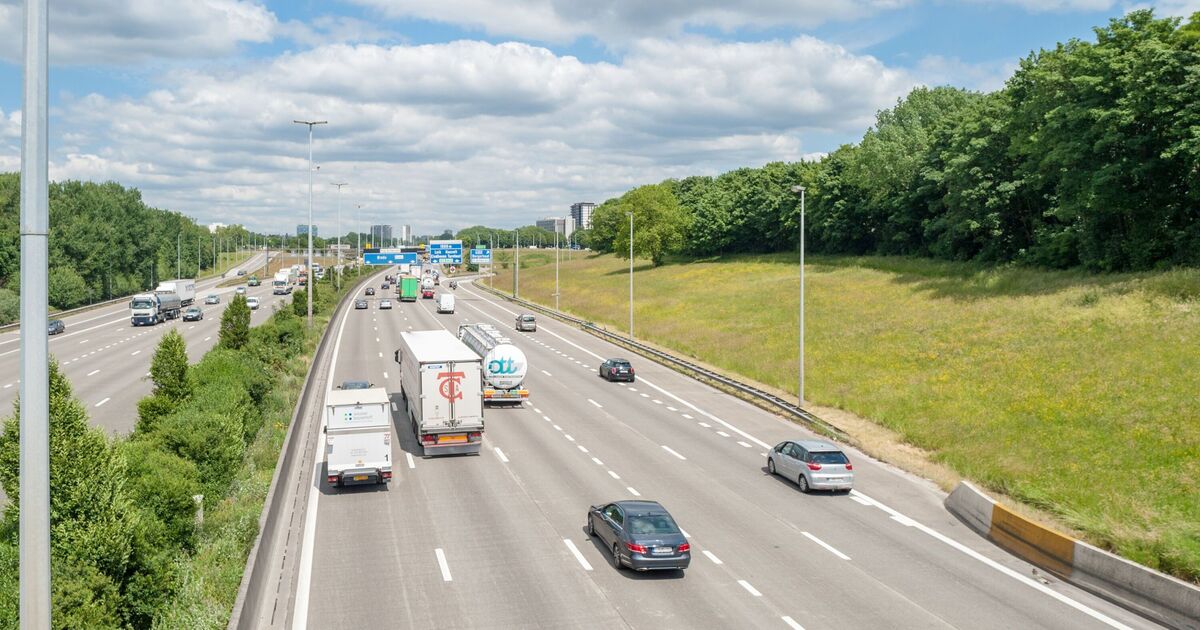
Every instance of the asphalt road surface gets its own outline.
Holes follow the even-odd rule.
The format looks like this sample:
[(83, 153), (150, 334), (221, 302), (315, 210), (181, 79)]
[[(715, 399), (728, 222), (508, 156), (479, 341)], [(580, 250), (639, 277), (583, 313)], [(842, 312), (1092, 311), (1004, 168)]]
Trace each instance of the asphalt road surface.
[[(299, 561), (287, 557), (294, 574), (285, 580), (276, 623), (293, 628), (790, 628), (962, 628), (1031, 629), (1156, 627), (1136, 615), (1053, 579), (1044, 584), (1032, 574), (1032, 566), (1008, 555), (971, 532), (942, 508), (943, 494), (930, 483), (848, 450), (855, 467), (857, 490), (851, 494), (801, 494), (793, 483), (767, 474), (765, 452), (781, 440), (813, 437), (803, 428), (549, 318), (539, 317), (539, 331), (526, 334), (512, 330), (517, 309), (467, 284), (461, 284), (454, 315), (435, 315), (434, 300), (395, 304), (393, 311), (379, 311), (374, 297), (369, 310), (348, 310), (330, 325), (338, 340), (329, 383), (361, 378), (387, 388), (394, 402), (393, 480), (387, 488), (333, 489), (324, 484), (318, 423), (309, 424), (303, 436), (317, 462), (307, 506), (297, 507), (314, 525), (292, 540), (300, 548)], [(443, 328), (484, 321), (506, 330), (528, 357), (530, 401), (521, 408), (488, 408), (482, 454), (425, 459), (404, 415), (394, 351), (402, 331)], [(611, 567), (609, 553), (585, 532), (586, 509), (592, 504), (639, 497), (658, 500), (671, 511), (693, 546), (692, 566), (685, 572), (640, 574)], [(639, 376), (635, 384), (608, 383), (596, 376), (599, 361), (616, 355), (631, 358)]]
[[(153, 386), (148, 377), (150, 363), (160, 338), (169, 330), (179, 330), (187, 342), (189, 359), (194, 363), (217, 343), (220, 319), (235, 291), (235, 287), (215, 288), (218, 283), (235, 276), (237, 269), (256, 269), (265, 263), (265, 254), (258, 254), (228, 272), (226, 278), (212, 278), (198, 282), (196, 304), (204, 311), (204, 318), (197, 322), (183, 322), (181, 318), (153, 326), (133, 327), (130, 322), (130, 312), (127, 302), (91, 310), (63, 318), (67, 331), (50, 337), (49, 346), (51, 356), (58, 361), (71, 382), (76, 396), (83, 402), (95, 425), (117, 434), (127, 434), (137, 422), (137, 401), (152, 392)], [(15, 330), (0, 335), (0, 409), (5, 417), (10, 415), (19, 390), (20, 366), (20, 332)], [(290, 296), (272, 296), (268, 280), (261, 287), (248, 288), (246, 296), (258, 296), (262, 301), (260, 308), (252, 314), (252, 325), (258, 325), (269, 317), (275, 304), (290, 300)], [(214, 293), (222, 297), (219, 305), (203, 305), (204, 297)]]

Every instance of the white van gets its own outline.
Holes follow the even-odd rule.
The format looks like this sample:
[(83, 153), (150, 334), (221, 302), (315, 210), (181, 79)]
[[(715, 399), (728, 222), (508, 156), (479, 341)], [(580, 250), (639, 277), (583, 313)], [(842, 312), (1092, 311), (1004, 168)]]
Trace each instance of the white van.
[(452, 294), (443, 293), (438, 296), (437, 311), (439, 313), (448, 313), (453, 314), (455, 310), (455, 296)]

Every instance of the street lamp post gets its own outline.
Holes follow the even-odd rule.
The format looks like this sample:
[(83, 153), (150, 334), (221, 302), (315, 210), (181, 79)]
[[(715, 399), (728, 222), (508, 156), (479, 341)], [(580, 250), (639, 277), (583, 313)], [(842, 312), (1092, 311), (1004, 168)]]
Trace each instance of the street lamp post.
[(559, 310), (559, 295), (560, 297), (559, 278), (560, 252), (558, 238), (558, 233), (556, 230), (555, 235), (556, 265), (555, 270), (555, 310)]
[(626, 213), (630, 220), (629, 255), (630, 264), (629, 275), (629, 332), (631, 340), (634, 336), (634, 304), (633, 300), (634, 294), (634, 283), (633, 270), (634, 266), (633, 259), (634, 217), (633, 212)]
[(519, 252), (520, 248), (519, 235), (519, 228), (515, 230), (514, 263), (514, 288), (513, 292), (514, 298), (519, 297)]
[[(312, 275), (313, 263), (313, 170), (313, 126), (327, 123), (327, 121), (308, 121), (294, 120), (294, 124), (303, 124), (308, 126), (309, 167), (308, 180), (308, 212), (307, 235), (307, 272)], [(311, 279), (306, 289), (307, 307), (306, 323), (311, 329), (313, 322), (312, 314), (313, 308), (313, 283)]]
[(335, 270), (335, 279), (337, 288), (340, 292), (341, 262), (342, 254), (340, 237), (341, 233), (340, 215), (341, 209), (341, 189), (349, 184), (344, 183), (333, 183), (332, 185), (336, 186), (338, 190), (337, 201), (337, 250)]
[(181, 269), (181, 241), (182, 233), (181, 231), (177, 233), (177, 278), (182, 278)]
[(804, 268), (805, 258), (805, 186), (797, 185), (792, 188), (793, 193), (799, 193), (801, 205), (800, 224), (800, 282), (799, 305), (799, 358), (798, 399), (800, 406), (804, 406), (805, 380), (804, 352), (805, 332), (805, 325), (804, 321), (805, 311), (805, 272)]

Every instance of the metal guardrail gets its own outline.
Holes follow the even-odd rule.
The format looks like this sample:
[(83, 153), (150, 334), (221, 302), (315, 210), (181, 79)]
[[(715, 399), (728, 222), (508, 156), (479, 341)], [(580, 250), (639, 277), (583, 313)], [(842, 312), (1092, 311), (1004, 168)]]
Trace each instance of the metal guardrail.
[(506, 294), (492, 287), (479, 283), (473, 285), (506, 300), (572, 324), (590, 333), (616, 344), (621, 345), (676, 369), (725, 388), (768, 409), (797, 419), (829, 435), (843, 440), (848, 437), (845, 432), (794, 403), (772, 393), (719, 373), (700, 365), (637, 341), (629, 337), (615, 333), (593, 323), (529, 301)]

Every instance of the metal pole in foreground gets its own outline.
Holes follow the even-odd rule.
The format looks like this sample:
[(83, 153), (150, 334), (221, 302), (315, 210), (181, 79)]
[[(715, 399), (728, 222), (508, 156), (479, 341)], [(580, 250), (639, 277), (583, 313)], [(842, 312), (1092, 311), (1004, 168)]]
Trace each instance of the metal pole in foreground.
[(182, 278), (181, 269), (181, 243), (182, 231), (177, 234), (177, 278)]
[(337, 251), (335, 269), (335, 279), (337, 290), (340, 290), (341, 261), (342, 255), (340, 236), (341, 236), (340, 214), (341, 210), (341, 189), (349, 183), (334, 183), (338, 190), (337, 203)]
[(309, 276), (308, 284), (306, 288), (307, 308), (306, 325), (311, 328), (313, 323), (312, 313), (313, 309), (313, 220), (312, 216), (313, 198), (313, 126), (321, 124), (327, 124), (327, 121), (307, 121), (293, 120), (297, 124), (304, 124), (308, 126), (309, 163), (307, 245), (307, 264), (306, 269)]
[(48, 630), (51, 626), (49, 395), (48, 332), (46, 326), (48, 305), (48, 0), (25, 0), (24, 58), (20, 240), (20, 276), (21, 368), (19, 437), (19, 623), (22, 630)]
[(800, 241), (800, 283), (799, 306), (799, 365), (798, 400), (801, 407), (804, 405), (805, 379), (804, 356), (805, 328), (804, 320), (805, 310), (805, 274), (804, 270), (805, 256), (805, 186), (794, 186), (792, 192), (799, 192), (801, 203)]
[(555, 280), (556, 284), (555, 289), (555, 310), (559, 310), (559, 296), (560, 292), (559, 287), (559, 275), (560, 253), (558, 236), (558, 232), (556, 230), (555, 235), (556, 263), (555, 272)]
[(634, 336), (634, 307), (633, 296), (634, 284), (633, 269), (634, 265), (633, 260), (633, 252), (634, 218), (633, 213), (625, 213), (629, 216), (630, 222), (630, 237), (629, 254), (630, 264), (629, 287), (629, 334), (632, 339)]
[(519, 236), (519, 228), (515, 232), (514, 263), (514, 288), (513, 292), (514, 298), (519, 297), (519, 251), (520, 247)]

